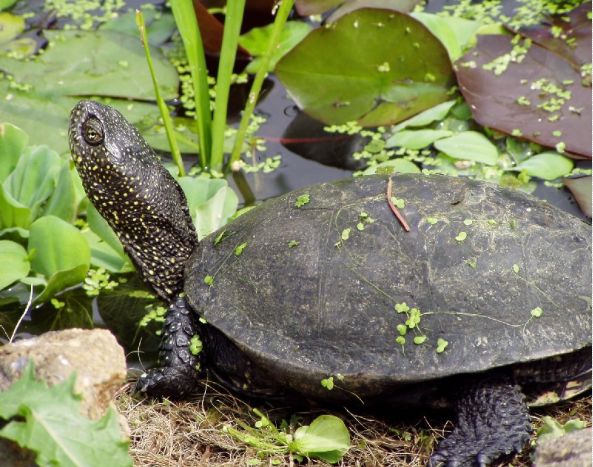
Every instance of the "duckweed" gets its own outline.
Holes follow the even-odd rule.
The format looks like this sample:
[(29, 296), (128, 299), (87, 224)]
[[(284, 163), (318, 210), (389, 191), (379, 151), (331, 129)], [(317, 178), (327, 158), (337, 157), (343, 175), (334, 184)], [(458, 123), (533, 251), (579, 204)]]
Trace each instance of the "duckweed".
[(310, 202), (310, 198), (309, 194), (306, 193), (302, 195), (298, 196), (295, 202), (295, 207), (299, 208), (309, 203)]
[(543, 313), (543, 311), (541, 307), (537, 307), (533, 309), (532, 309), (530, 313), (532, 317), (537, 318), (541, 317)]
[(447, 340), (442, 338), (438, 338), (437, 341), (436, 353), (440, 353), (444, 352), (448, 345), (449, 344)]
[(235, 256), (240, 256), (245, 248), (246, 248), (248, 244), (247, 242), (243, 242), (235, 248), (234, 252)]
[(456, 241), (461, 243), (462, 242), (467, 238), (467, 233), (464, 231), (463, 231), (459, 233), (455, 238)]

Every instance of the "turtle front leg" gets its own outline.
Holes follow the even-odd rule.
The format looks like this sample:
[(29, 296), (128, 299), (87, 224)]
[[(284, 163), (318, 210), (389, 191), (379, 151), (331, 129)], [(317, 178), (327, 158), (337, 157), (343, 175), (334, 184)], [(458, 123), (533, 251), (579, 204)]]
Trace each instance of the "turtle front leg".
[(184, 298), (179, 298), (168, 308), (163, 328), (163, 334), (160, 346), (159, 357), (160, 366), (152, 369), (140, 377), (136, 385), (136, 391), (147, 394), (152, 397), (169, 397), (175, 399), (179, 399), (195, 391), (202, 372), (202, 364), (203, 356), (201, 352), (201, 343), (196, 314), (189, 307)]
[(518, 386), (505, 381), (487, 380), (470, 387), (457, 401), (458, 422), (452, 433), (439, 444), (438, 448), (431, 458), (429, 465), (433, 467), (443, 465), (460, 467), (477, 465), (481, 467), (489, 464), (501, 456), (513, 452), (520, 452), (530, 437), (532, 429), (524, 397)]

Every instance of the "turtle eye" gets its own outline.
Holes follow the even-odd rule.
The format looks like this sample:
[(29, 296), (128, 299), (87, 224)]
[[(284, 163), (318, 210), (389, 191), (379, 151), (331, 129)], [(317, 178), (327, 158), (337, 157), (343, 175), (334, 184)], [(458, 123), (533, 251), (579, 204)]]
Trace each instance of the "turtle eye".
[(90, 145), (97, 145), (103, 142), (104, 138), (104, 134), (103, 127), (101, 123), (98, 119), (94, 117), (90, 117), (83, 123), (82, 128), (82, 135), (85, 141)]

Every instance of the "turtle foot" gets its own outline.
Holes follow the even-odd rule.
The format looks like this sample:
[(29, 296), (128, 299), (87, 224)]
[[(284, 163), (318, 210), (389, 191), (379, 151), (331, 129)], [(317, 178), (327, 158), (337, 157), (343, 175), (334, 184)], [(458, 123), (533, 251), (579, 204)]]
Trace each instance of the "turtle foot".
[(201, 364), (203, 359), (202, 348), (202, 343), (196, 317), (183, 298), (178, 298), (168, 309), (164, 324), (162, 340), (160, 346), (159, 361), (162, 366), (151, 369), (140, 377), (136, 385), (136, 391), (154, 397), (165, 397), (180, 399), (196, 391), (201, 372)]
[(198, 386), (198, 373), (194, 368), (182, 366), (184, 367), (160, 367), (154, 368), (143, 374), (136, 383), (135, 391), (156, 398), (167, 397), (173, 399), (182, 399), (196, 390)]
[(432, 456), (429, 463), (431, 467), (445, 465), (450, 467), (487, 466), (501, 456), (521, 451), (523, 447), (530, 438), (531, 426), (523, 395), (517, 386), (508, 383), (488, 381), (470, 388), (457, 402), (458, 422), (452, 433), (440, 443), (437, 450)]

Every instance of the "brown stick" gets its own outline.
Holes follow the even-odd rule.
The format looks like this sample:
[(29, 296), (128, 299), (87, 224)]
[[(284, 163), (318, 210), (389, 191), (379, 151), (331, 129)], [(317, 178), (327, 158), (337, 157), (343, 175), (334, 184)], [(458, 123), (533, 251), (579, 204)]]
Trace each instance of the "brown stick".
[(392, 197), (392, 181), (390, 177), (387, 186), (387, 193), (386, 195), (388, 204), (391, 210), (398, 220), (405, 231), (408, 232), (411, 230), (405, 219), (398, 209), (393, 203), (391, 199)]

